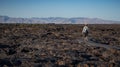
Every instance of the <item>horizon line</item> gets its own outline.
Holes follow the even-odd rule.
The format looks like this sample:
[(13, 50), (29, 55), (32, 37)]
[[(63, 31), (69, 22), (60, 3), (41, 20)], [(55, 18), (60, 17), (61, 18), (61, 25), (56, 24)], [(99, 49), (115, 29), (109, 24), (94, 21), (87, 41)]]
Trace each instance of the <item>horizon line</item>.
[(4, 15), (0, 15), (1, 16), (5, 16), (3, 17), (7, 16), (5, 17), (16, 18), (24, 18), (28, 19), (32, 18), (30, 19), (35, 18), (64, 18), (68, 19), (73, 18), (85, 18), (90, 19), (94, 19), (107, 20), (112, 21), (116, 21), (120, 22), (120, 20), (113, 20), (105, 19), (96, 17), (92, 18), (94, 17), (79, 17), (81, 16), (77, 17), (58, 17), (60, 16), (56, 17), (51, 17), (53, 16), (47, 17), (16, 17)]

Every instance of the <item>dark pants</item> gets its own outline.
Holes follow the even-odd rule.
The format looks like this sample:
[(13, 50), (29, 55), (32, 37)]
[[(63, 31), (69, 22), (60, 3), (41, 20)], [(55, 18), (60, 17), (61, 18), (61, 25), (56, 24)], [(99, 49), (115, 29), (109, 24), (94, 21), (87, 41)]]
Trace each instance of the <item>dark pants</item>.
[(83, 33), (83, 36), (86, 37), (88, 36), (88, 33)]

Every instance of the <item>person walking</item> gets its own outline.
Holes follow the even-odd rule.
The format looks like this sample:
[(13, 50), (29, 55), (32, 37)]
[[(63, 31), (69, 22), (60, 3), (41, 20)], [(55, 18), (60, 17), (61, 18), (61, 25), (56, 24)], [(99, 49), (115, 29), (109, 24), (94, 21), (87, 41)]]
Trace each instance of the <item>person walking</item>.
[(89, 31), (88, 24), (84, 24), (86, 25), (84, 26), (82, 32), (84, 39), (83, 37), (85, 43), (86, 42), (88, 41), (88, 37)]

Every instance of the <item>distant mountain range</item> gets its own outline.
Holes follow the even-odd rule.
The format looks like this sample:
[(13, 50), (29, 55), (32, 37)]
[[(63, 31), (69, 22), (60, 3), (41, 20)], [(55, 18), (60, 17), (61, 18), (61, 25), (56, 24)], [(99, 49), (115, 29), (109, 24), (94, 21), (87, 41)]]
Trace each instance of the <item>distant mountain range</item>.
[(41, 18), (16, 18), (5, 16), (0, 16), (0, 23), (28, 23), (35, 24), (33, 23), (44, 24), (49, 24), (53, 23), (58, 24), (82, 24), (86, 23), (91, 24), (120, 24), (120, 21), (119, 21), (105, 20), (97, 18), (85, 18), (81, 17), (73, 18), (69, 18), (55, 17)]

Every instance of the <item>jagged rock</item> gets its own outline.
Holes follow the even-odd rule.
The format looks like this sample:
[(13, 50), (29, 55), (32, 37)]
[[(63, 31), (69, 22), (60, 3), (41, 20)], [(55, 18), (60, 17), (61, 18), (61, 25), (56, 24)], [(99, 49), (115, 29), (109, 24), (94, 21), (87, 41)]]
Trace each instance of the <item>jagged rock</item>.
[(4, 65), (7, 66), (13, 66), (13, 65), (9, 59), (0, 59), (0, 66), (3, 67)]
[(32, 52), (33, 50), (33, 48), (24, 47), (21, 51), (22, 52), (27, 53), (28, 52)]
[(16, 53), (16, 50), (11, 48), (12, 49), (9, 49), (8, 55), (11, 55)]
[[(103, 47), (98, 47), (90, 45), (91, 46), (85, 46), (88, 44), (83, 42), (79, 43), (78, 40), (78, 38), (81, 42), (82, 36), (81, 32), (83, 25), (61, 25), (53, 24), (55, 25), (45, 24), (47, 25), (29, 24), (0, 24), (0, 67), (6, 66), (9, 67), (15, 67), (19, 66), (24, 67), (107, 67), (105, 66), (112, 67), (120, 67), (120, 51), (117, 49), (116, 48), (112, 49), (113, 48), (108, 49)], [(91, 30), (90, 34), (88, 38), (90, 37), (90, 41), (98, 43), (103, 43), (109, 45), (113, 45), (118, 47), (119, 48), (120, 39), (119, 36), (120, 30), (119, 32), (120, 26), (118, 25), (91, 25), (89, 26)], [(97, 44), (97, 45), (98, 46), (100, 44)]]

